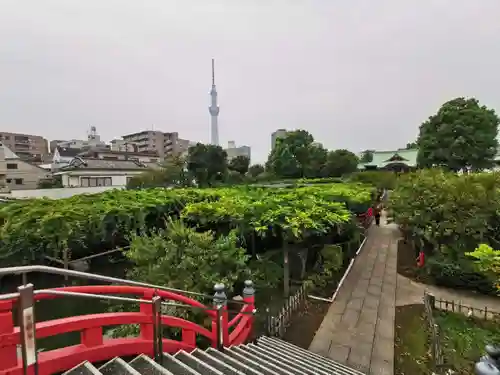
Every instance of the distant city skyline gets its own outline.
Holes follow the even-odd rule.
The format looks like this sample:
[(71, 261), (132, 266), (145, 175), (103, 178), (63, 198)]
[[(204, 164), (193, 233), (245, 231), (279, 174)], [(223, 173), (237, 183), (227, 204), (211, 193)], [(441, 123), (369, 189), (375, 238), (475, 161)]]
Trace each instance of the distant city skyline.
[(218, 122), (219, 144), (224, 145), (231, 140), (251, 147), (253, 162), (264, 162), (270, 150), (270, 134), (277, 129), (305, 129), (328, 149), (346, 148), (356, 152), (366, 149), (395, 149), (415, 140), (419, 125), (437, 110), (442, 103), (457, 96), (475, 96), (482, 104), (500, 111), (500, 77), (496, 71), (500, 63), (500, 23), (496, 20), (500, 10), (499, 0), (425, 0), (417, 2), (391, 0), (340, 2), (328, 0), (251, 2), (184, 0), (138, 2), (130, 0), (85, 1), (67, 0), (3, 0), (0, 15), (0, 70), (2, 77), (0, 88), (0, 131), (41, 135), (48, 139), (83, 138), (89, 125), (97, 126), (103, 141), (153, 127), (162, 132), (178, 132), (183, 139), (210, 143), (207, 89), (211, 58), (216, 57), (218, 100), (223, 110)]

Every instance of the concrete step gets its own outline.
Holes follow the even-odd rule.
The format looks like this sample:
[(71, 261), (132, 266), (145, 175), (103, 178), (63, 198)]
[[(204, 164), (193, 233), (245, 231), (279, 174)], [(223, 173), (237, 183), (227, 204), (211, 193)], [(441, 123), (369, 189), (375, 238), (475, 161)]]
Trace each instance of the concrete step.
[(236, 352), (247, 358), (249, 358), (263, 365), (272, 369), (282, 375), (295, 375), (293, 374), (302, 375), (308, 375), (291, 367), (287, 364), (275, 359), (271, 357), (266, 354), (256, 353), (250, 350), (245, 346), (240, 346), (238, 347), (232, 347), (231, 350)]
[(101, 375), (101, 372), (89, 362), (87, 361), (86, 361), (63, 373), (63, 375)]
[(317, 367), (323, 371), (327, 371), (331, 374), (338, 375), (366, 375), (359, 371), (335, 361), (291, 344), (285, 341), (272, 337), (263, 336), (257, 340), (258, 345), (266, 345), (275, 348), (279, 348), (284, 352), (292, 353), (301, 356), (304, 362), (306, 362), (313, 366)]
[(245, 349), (250, 351), (258, 355), (264, 355), (270, 357), (275, 361), (284, 363), (288, 366), (299, 371), (304, 374), (311, 375), (319, 374), (324, 375), (329, 375), (329, 373), (320, 371), (320, 369), (310, 366), (306, 364), (299, 358), (297, 358), (288, 352), (284, 352), (272, 347), (267, 347), (260, 345), (249, 344), (245, 346)]
[(197, 349), (191, 352), (179, 351), (174, 356), (164, 352), (161, 363), (157, 363), (146, 355), (140, 355), (128, 363), (120, 358), (115, 358), (98, 368), (88, 362), (84, 362), (74, 368), (67, 371), (62, 375), (206, 375), (360, 375), (364, 374), (349, 367), (276, 338), (272, 337), (261, 337), (254, 343), (226, 348), (222, 352), (210, 347), (204, 351)]
[(179, 375), (200, 375), (204, 374), (196, 371), (186, 364), (175, 357), (167, 353), (163, 353), (162, 365), (169, 371), (174, 374)]
[(106, 363), (99, 368), (100, 373), (104, 375), (142, 375), (126, 362), (122, 358), (116, 357)]
[(155, 375), (175, 375), (149, 357), (143, 354), (135, 358), (128, 364), (138, 372), (142, 374)]
[(232, 366), (228, 363), (224, 362), (225, 361), (219, 359), (205, 351), (197, 349), (190, 353), (190, 354), (195, 357), (214, 368), (218, 370), (224, 374), (233, 375), (245, 375), (245, 373)]
[(184, 351), (179, 351), (181, 352), (176, 353), (174, 357), (196, 371), (201, 374), (214, 375), (224, 375), (224, 373), (218, 370), (202, 360)]
[(213, 348), (207, 348), (206, 353), (217, 359), (246, 374), (251, 375), (262, 375), (263, 373), (246, 364), (239, 361), (231, 357), (224, 353)]
[(235, 360), (244, 364), (258, 372), (265, 375), (281, 375), (280, 370), (275, 368), (275, 366), (271, 366), (262, 364), (261, 361), (256, 361), (252, 358), (248, 358), (244, 355), (242, 355), (234, 351), (233, 348), (226, 348), (224, 352), (227, 355), (231, 357)]

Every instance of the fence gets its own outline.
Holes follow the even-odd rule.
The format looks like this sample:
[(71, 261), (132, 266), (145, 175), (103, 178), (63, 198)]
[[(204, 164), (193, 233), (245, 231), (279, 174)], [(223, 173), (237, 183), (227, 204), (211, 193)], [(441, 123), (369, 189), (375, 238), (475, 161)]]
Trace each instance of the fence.
[(269, 309), (266, 309), (267, 317), (267, 325), (266, 330), (269, 335), (274, 336), (283, 337), (289, 325), (291, 319), (294, 312), (302, 308), (307, 298), (307, 284), (303, 283), (296, 293), (291, 296), (285, 301), (284, 305), (275, 316), (271, 316)]
[(442, 367), (444, 364), (439, 333), (439, 328), (434, 319), (433, 312), (435, 308), (435, 303), (436, 301), (434, 296), (430, 294), (425, 293), (423, 298), (426, 318), (429, 327), (430, 337), (431, 354), (433, 365), (435, 369)]
[(462, 304), (460, 300), (458, 302), (439, 299), (435, 299), (435, 303), (434, 308), (441, 310), (459, 313), (463, 314), (469, 317), (480, 318), (478, 319), (489, 320), (500, 321), (500, 312), (494, 311), (485, 306), (484, 309), (474, 307)]

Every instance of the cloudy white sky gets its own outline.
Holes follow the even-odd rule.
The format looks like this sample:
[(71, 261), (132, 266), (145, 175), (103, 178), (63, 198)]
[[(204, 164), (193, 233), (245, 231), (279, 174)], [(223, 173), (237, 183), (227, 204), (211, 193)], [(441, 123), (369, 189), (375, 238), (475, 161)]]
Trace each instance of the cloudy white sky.
[(84, 138), (89, 125), (94, 125), (105, 140), (152, 127), (164, 131), (178, 131), (181, 137), (197, 141), (209, 141), (209, 119), (210, 59), (215, 56), (220, 106), (220, 143), (231, 140), (252, 146), (253, 162), (265, 160), (270, 147), (270, 133), (277, 128), (305, 128), (328, 148), (346, 148), (356, 151), (369, 148), (386, 149), (401, 147), (416, 137), (419, 125), (445, 101), (456, 96), (476, 96), (482, 103), (500, 110), (500, 0), (120, 0), (0, 0), (0, 130), (41, 134), (49, 139)]

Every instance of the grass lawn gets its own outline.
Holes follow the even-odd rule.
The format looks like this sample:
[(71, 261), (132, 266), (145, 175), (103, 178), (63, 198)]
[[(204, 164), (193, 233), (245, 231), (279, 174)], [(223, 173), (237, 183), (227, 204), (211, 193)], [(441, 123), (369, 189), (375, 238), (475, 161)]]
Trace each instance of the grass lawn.
[(500, 343), (500, 323), (496, 322), (482, 320), (475, 318), (468, 318), (462, 314), (449, 312), (435, 311), (435, 320), (438, 325), (440, 330), (441, 344), (445, 363), (458, 374), (472, 374), (474, 364), (484, 353), (484, 348), (487, 343)]
[(425, 316), (424, 305), (409, 305), (396, 308), (395, 321), (395, 375), (427, 375), (432, 374), (432, 365), (429, 348), (429, 336)]

